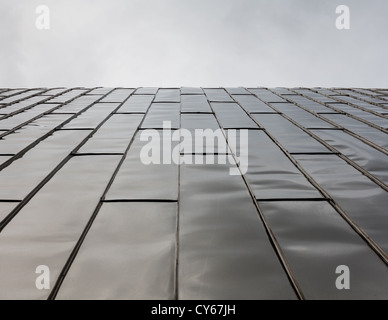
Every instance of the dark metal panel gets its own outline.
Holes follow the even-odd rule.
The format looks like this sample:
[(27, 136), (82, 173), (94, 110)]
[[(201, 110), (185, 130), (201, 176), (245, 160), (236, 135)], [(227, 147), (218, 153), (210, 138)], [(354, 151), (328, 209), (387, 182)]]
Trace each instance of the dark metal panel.
[(266, 89), (257, 88), (253, 88), (248, 90), (257, 96), (264, 101), (269, 103), (280, 102), (285, 102), (287, 101), (278, 96), (270, 91)]
[(105, 203), (102, 207), (70, 269), (61, 287), (56, 299), (132, 299), (161, 300), (174, 299), (175, 251), (177, 204), (173, 203)]
[[(181, 143), (182, 149), (182, 153), (200, 153), (215, 154), (220, 153), (224, 154), (228, 152), (227, 143), (222, 131), (221, 131), (216, 119), (213, 114), (182, 114), (181, 119), (182, 129), (186, 129), (191, 132), (192, 138), (188, 140), (184, 139)], [(214, 138), (212, 141), (201, 139), (195, 136), (195, 129), (206, 130), (211, 130), (208, 140)], [(216, 136), (216, 130), (219, 130)], [(204, 135), (207, 132), (203, 131)], [(214, 136), (211, 134), (214, 133)]]
[(298, 161), (312, 176), (331, 196), (347, 213), (384, 251), (388, 254), (388, 221), (387, 217), (388, 199), (388, 193), (382, 189), (358, 171), (337, 156), (325, 156), (302, 155), (295, 156)]
[(351, 118), (345, 115), (328, 114), (322, 116), (349, 130), (383, 147), (388, 149), (388, 143), (387, 134), (357, 120)]
[(204, 94), (202, 88), (190, 87), (182, 87), (181, 90), (181, 94), (184, 95), (195, 95), (197, 94), (202, 95)]
[(49, 114), (51, 115), (44, 116), (19, 129), (0, 140), (0, 153), (5, 154), (15, 154), (19, 152), (35, 141), (40, 138), (68, 119), (72, 115), (53, 115)]
[(22, 200), (63, 160), (69, 155), (74, 148), (86, 138), (90, 131), (58, 131), (25, 154), (22, 158), (14, 161), (11, 165), (0, 171), (0, 199), (7, 200)]
[(212, 103), (211, 105), (217, 117), (224, 129), (238, 129), (245, 128), (254, 129), (258, 129), (259, 127), (247, 114), (238, 104), (234, 103)]
[(6, 118), (2, 120), (0, 120), (0, 129), (5, 130), (10, 130), (24, 123), (29, 121), (34, 118), (45, 113), (58, 106), (59, 105), (51, 104), (42, 104), (34, 107), (23, 112), (17, 114), (8, 118)]
[(291, 122), (284, 118), (280, 115), (276, 114), (253, 114), (253, 117), (272, 135), (291, 153), (298, 153), (331, 152), (324, 146), (301, 129), (296, 126)]
[[(147, 145), (150, 141), (140, 141), (141, 133), (143, 132), (138, 132), (134, 142), (130, 148), (126, 158), (121, 167), (106, 197), (107, 200), (178, 200), (178, 166), (172, 160), (170, 164), (144, 164), (141, 159), (141, 151), (143, 147)], [(158, 159), (163, 163), (163, 153), (165, 146), (165, 142), (163, 139), (163, 133), (159, 131), (161, 139), (160, 144), (162, 143)], [(176, 145), (172, 144), (172, 150)], [(168, 153), (171, 155), (171, 151)]]
[(174, 102), (179, 103), (180, 101), (180, 89), (159, 89), (157, 93), (155, 98), (155, 102)]
[(97, 103), (76, 118), (74, 119), (63, 127), (65, 129), (72, 129), (95, 128), (108, 116), (118, 107), (119, 103)]
[(257, 199), (297, 199), (322, 198), (322, 196), (308, 181), (285, 154), (274, 143), (263, 131), (257, 130), (249, 130), (249, 142), (239, 146), (240, 150), (239, 153), (248, 154), (249, 166), (246, 176), (252, 188)]
[(23, 110), (22, 109), (26, 108), (43, 101), (44, 100), (48, 98), (46, 97), (38, 96), (34, 96), (34, 97), (12, 104), (3, 108), (0, 108), (0, 113), (8, 115), (15, 112), (20, 112)]
[(159, 88), (151, 87), (145, 87), (141, 88), (138, 88), (135, 92), (134, 94), (137, 95), (155, 95), (157, 93), (158, 89)]
[(52, 99), (49, 100), (50, 103), (64, 103), (69, 101), (82, 94), (87, 92), (87, 90), (85, 89), (72, 89), (72, 90)]
[(229, 87), (224, 89), (230, 94), (233, 95), (251, 95), (251, 93), (244, 88), (242, 87), (232, 87), (234, 88)]
[(329, 111), (329, 112), (333, 111), (331, 109), (319, 103), (309, 99), (308, 98), (297, 95), (292, 95), (294, 96), (288, 96), (288, 99), (293, 101), (309, 110), (310, 110), (317, 113), (324, 113)]
[(95, 209), (121, 157), (113, 156), (98, 156), (88, 157), (73, 157), (39, 192), (15, 217), (0, 233), (0, 282), (5, 290), (0, 290), (0, 299), (47, 299), (51, 290), (36, 290), (35, 279), (39, 276), (34, 272), (39, 265), (47, 265), (50, 270), (50, 288), (52, 289), (73, 249)]
[(342, 101), (344, 101), (353, 104), (357, 106), (360, 106), (380, 113), (386, 111), (387, 109), (368, 103), (364, 101), (359, 100), (352, 97), (346, 96), (338, 96), (337, 98)]
[(151, 95), (133, 95), (122, 105), (118, 111), (118, 112), (125, 113), (146, 113), (153, 100), (154, 97)]
[(224, 89), (220, 88), (221, 89), (204, 89), (204, 91), (210, 102), (233, 102), (233, 100)]
[(212, 113), (210, 106), (207, 99), (205, 95), (202, 95), (198, 94), (196, 95), (182, 95), (181, 98), (182, 99), (181, 106), (182, 113), (192, 112), (201, 113)]
[(252, 95), (233, 95), (233, 98), (243, 107), (249, 112), (254, 113), (276, 113), (276, 111), (275, 111), (263, 102), (256, 97)]
[(94, 103), (99, 99), (101, 98), (101, 96), (93, 95), (84, 95), (66, 104), (54, 112), (55, 113), (77, 113)]
[(371, 123), (379, 126), (384, 128), (388, 127), (388, 119), (383, 118), (365, 111), (350, 106), (345, 104), (336, 104), (332, 106), (343, 111), (351, 115), (356, 116)]
[(352, 136), (342, 131), (322, 130), (324, 131), (314, 130), (313, 132), (338, 150), (344, 155), (368, 171), (388, 185), (388, 156), (380, 152)]
[(183, 165), (181, 171), (180, 218), (179, 231), (179, 299), (296, 299), (296, 296), (278, 259), (271, 245), (255, 207), (243, 181), (240, 176), (230, 176), (227, 165)]
[(144, 115), (139, 115), (115, 114), (105, 122), (103, 126), (96, 132), (78, 152), (79, 153), (124, 153), (139, 126), (142, 119), (143, 119)]
[(106, 103), (121, 103), (125, 101), (135, 90), (136, 89), (115, 89), (114, 91), (110, 93), (105, 97), (101, 100), (101, 102)]
[[(39, 89), (37, 90), (29, 90), (25, 92), (9, 97), (2, 100), (1, 103), (7, 104), (12, 103), (15, 101), (26, 98), (31, 97), (39, 93), (43, 92), (44, 91)], [(40, 97), (41, 100), (48, 98), (46, 97)]]
[[(295, 121), (306, 128), (334, 128), (334, 126), (327, 122), (317, 117), (305, 110), (304, 110), (293, 104), (287, 103), (281, 103), (272, 105), (278, 109), (278, 110), (294, 120)], [(328, 111), (332, 111), (330, 108)]]
[[(263, 202), (260, 206), (276, 237), (304, 294), (307, 299), (388, 299), (388, 274), (386, 266), (371, 249), (327, 202)], [(351, 279), (351, 290), (338, 290), (335, 284), (337, 277), (336, 268), (343, 265), (349, 267)]]
[(148, 112), (142, 125), (142, 129), (163, 129), (163, 121), (170, 121), (173, 129), (180, 129), (180, 103), (153, 103), (150, 108), (149, 112)]

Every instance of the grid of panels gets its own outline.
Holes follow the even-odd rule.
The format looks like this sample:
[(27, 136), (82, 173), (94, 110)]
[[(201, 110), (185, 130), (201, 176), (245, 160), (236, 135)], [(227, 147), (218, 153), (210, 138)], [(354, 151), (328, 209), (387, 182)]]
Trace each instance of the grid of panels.
[[(0, 299), (366, 299), (371, 298), (388, 299), (388, 165), (388, 106), (387, 89), (307, 88), (106, 88), (0, 89)], [(172, 130), (193, 134), (198, 130), (219, 131), (218, 141), (210, 146), (197, 141), (171, 141), (163, 129), (165, 121), (170, 122)], [(152, 135), (160, 137), (158, 163), (145, 165), (140, 159), (140, 154)], [(341, 290), (335, 288), (336, 268), (346, 264), (352, 271), (352, 290)], [(35, 268), (46, 264), (51, 270), (50, 290), (37, 290), (34, 284)], [(245, 129), (248, 142), (238, 133), (236, 144), (232, 141), (231, 131)], [(243, 153), (249, 155), (246, 173), (239, 159)], [(175, 149), (180, 163), (171, 160)], [(229, 163), (221, 163), (219, 155), (227, 157)], [(243, 175), (230, 175), (232, 169)], [(203, 164), (209, 159), (215, 160), (213, 164)]]

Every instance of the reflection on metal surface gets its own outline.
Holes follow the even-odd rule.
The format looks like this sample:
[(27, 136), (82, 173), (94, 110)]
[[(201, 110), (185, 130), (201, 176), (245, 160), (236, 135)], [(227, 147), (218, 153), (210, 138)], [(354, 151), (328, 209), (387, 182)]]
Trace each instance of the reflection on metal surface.
[[(0, 89), (0, 299), (305, 299), (388, 299), (388, 138), (388, 89), (334, 88), (104, 88)], [(197, 129), (221, 133), (221, 142), (228, 141), (228, 149), (205, 143), (202, 151), (195, 148), (199, 141), (173, 141), (163, 134), (164, 122), (170, 121), (172, 130), (194, 134)], [(158, 149), (160, 164), (144, 164), (140, 156), (146, 141), (140, 141), (141, 134), (152, 130), (163, 138)], [(177, 149), (181, 157), (216, 157), (228, 154), (228, 162), (184, 164), (164, 161), (179, 143), (192, 145), (191, 153)], [(50, 271), (50, 289), (38, 290), (35, 285), (37, 266), (46, 266)], [(349, 289), (338, 286), (341, 270), (349, 271)], [(240, 129), (248, 129), (248, 140), (241, 139)], [(236, 145), (229, 129), (237, 129)], [(244, 174), (246, 168), (246, 175), (230, 175), (230, 169)], [(247, 155), (247, 162), (241, 161), (240, 154)]]

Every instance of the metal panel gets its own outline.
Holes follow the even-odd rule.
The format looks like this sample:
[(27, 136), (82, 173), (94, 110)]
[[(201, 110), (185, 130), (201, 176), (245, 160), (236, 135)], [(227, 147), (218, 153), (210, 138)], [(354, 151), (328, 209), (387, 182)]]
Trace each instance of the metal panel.
[(61, 287), (56, 299), (145, 299), (150, 300), (155, 299), (162, 300), (174, 298), (175, 249), (177, 205), (173, 203), (105, 203), (102, 207), (87, 236)]
[[(216, 130), (220, 129), (220, 128), (214, 115), (210, 114), (182, 114), (181, 118), (182, 124), (182, 129), (186, 129), (191, 132), (192, 138), (188, 140), (184, 139), (181, 143), (183, 153), (209, 153), (215, 154), (220, 153), (224, 154), (228, 152), (227, 143), (221, 130), (219, 130), (218, 135), (216, 135)], [(196, 139), (195, 133), (196, 129), (205, 130), (211, 130), (211, 132), (208, 139), (213, 139), (214, 143), (211, 143), (211, 141), (203, 139), (199, 139), (199, 135)], [(212, 134), (212, 133), (214, 133), (214, 138)]]
[(108, 119), (104, 124), (87, 142), (79, 151), (78, 153), (124, 153), (140, 124), (140, 123), (144, 116), (142, 115), (119, 115), (117, 114)]
[(155, 98), (155, 102), (175, 102), (179, 103), (180, 101), (180, 89), (159, 89), (157, 93)]
[(331, 152), (324, 146), (301, 129), (296, 126), (291, 122), (284, 118), (280, 115), (276, 114), (253, 114), (253, 117), (272, 135), (291, 153), (310, 153)]
[(51, 103), (65, 103), (73, 99), (82, 94), (87, 92), (87, 90), (85, 89), (73, 89), (70, 91), (53, 98), (48, 101)]
[(67, 129), (81, 129), (90, 128), (94, 129), (95, 128), (118, 107), (119, 103), (97, 103), (69, 123), (62, 128)]
[(253, 88), (248, 90), (257, 96), (262, 100), (269, 103), (282, 102), (287, 102), (286, 100), (278, 96), (270, 91), (266, 89), (261, 89)]
[[(279, 104), (273, 104), (278, 110), (286, 115), (301, 125), (308, 129), (313, 128), (334, 128), (334, 126), (327, 122), (317, 117), (305, 110), (304, 110), (293, 104), (285, 103)], [(328, 111), (332, 111), (330, 108)]]
[(360, 227), (364, 229), (373, 240), (388, 254), (388, 221), (387, 217), (388, 197), (388, 193), (379, 187), (354, 168), (350, 166), (343, 160), (336, 156), (323, 156), (301, 155), (296, 157), (298, 161), (348, 214)]
[(119, 160), (118, 156), (94, 156), (92, 157), (75, 157), (45, 185), (33, 199), (22, 209), (0, 234), (0, 282), (5, 290), (0, 290), (0, 299), (47, 299), (51, 290), (37, 290), (35, 283), (37, 276), (34, 272), (39, 265), (47, 265), (50, 270), (50, 288), (52, 289), (73, 249), (98, 203)]
[(74, 148), (86, 138), (90, 131), (69, 131), (58, 131), (48, 138), (40, 143), (21, 158), (14, 161), (11, 165), (0, 171), (0, 200), (22, 200), (63, 160), (69, 155)]
[(234, 103), (212, 103), (211, 105), (217, 117), (224, 129), (240, 129), (244, 128), (255, 129), (259, 129), (259, 127), (247, 114), (238, 104)]
[(233, 100), (224, 89), (204, 89), (204, 91), (210, 102), (233, 102)]
[(193, 113), (212, 113), (210, 106), (207, 99), (205, 95), (201, 95), (197, 94), (198, 95), (182, 95), (181, 98), (182, 99), (181, 106), (182, 113), (192, 112)]
[(224, 89), (230, 94), (233, 95), (251, 95), (251, 93), (244, 88), (240, 87), (232, 87), (234, 88), (229, 87)]
[(159, 88), (151, 87), (146, 87), (142, 88), (138, 88), (135, 92), (134, 94), (137, 95), (155, 95), (157, 93), (158, 89)]
[(254, 113), (276, 113), (276, 111), (275, 111), (263, 102), (256, 97), (252, 95), (234, 95), (233, 98), (243, 107), (249, 112)]
[(123, 104), (117, 112), (124, 113), (146, 113), (152, 102), (154, 97), (151, 95), (133, 95)]
[(326, 114), (324, 117), (349, 130), (387, 149), (388, 149), (388, 143), (387, 134), (357, 120), (351, 118), (345, 115)]
[(136, 89), (115, 89), (114, 91), (110, 93), (105, 97), (101, 100), (101, 102), (106, 103), (121, 103), (125, 101), (135, 90)]
[(252, 188), (257, 199), (297, 199), (322, 198), (322, 196), (307, 180), (302, 174), (286, 156), (263, 131), (257, 130), (249, 130), (249, 142), (239, 146), (240, 150), (239, 153), (248, 154), (249, 166), (246, 176)]
[(36, 120), (12, 133), (6, 136), (0, 140), (0, 153), (5, 154), (15, 154), (21, 151), (28, 146), (61, 124), (68, 119), (72, 115), (52, 115), (50, 114)]
[[(136, 136), (134, 142), (130, 148), (126, 158), (121, 167), (106, 197), (107, 200), (178, 200), (178, 166), (172, 161), (168, 164), (144, 164), (141, 160), (141, 149), (148, 144), (148, 141), (140, 141), (141, 131)], [(161, 139), (160, 143), (163, 143), (158, 156), (160, 163), (162, 163), (164, 149), (167, 149), (163, 137), (163, 133), (159, 132)], [(175, 144), (171, 146), (175, 149)], [(171, 157), (171, 150), (169, 154)]]
[(52, 104), (41, 104), (43, 105), (38, 105), (32, 108), (5, 119), (0, 120), (0, 129), (9, 130), (10, 130), (24, 123), (29, 121), (34, 118), (45, 113), (46, 113), (56, 107), (58, 107), (58, 105)]
[(143, 129), (163, 129), (163, 122), (167, 121), (171, 121), (171, 127), (174, 129), (180, 129), (180, 103), (153, 103), (150, 108), (141, 127)]
[(202, 95), (204, 94), (202, 88), (190, 87), (182, 87), (181, 90), (181, 94), (184, 95), (195, 95), (197, 94)]
[(244, 183), (240, 176), (230, 176), (226, 165), (183, 165), (181, 171), (180, 217), (179, 234), (179, 298), (184, 300), (191, 299), (296, 299), (295, 294), (270, 243)]
[[(327, 202), (265, 202), (260, 205), (277, 239), (304, 294), (307, 299), (377, 299), (388, 299), (388, 274), (386, 266), (371, 249)], [(349, 267), (351, 276), (351, 290), (338, 290), (336, 286), (336, 280), (339, 276), (336, 272), (336, 268), (343, 265)]]
[(0, 113), (8, 115), (12, 113), (22, 112), (25, 108), (27, 108), (31, 107), (35, 104), (39, 103), (47, 99), (47, 97), (35, 96), (19, 102), (18, 102), (2, 108), (0, 108)]
[(94, 103), (99, 99), (101, 98), (101, 96), (89, 95), (84, 95), (66, 104), (54, 112), (55, 113), (77, 113)]
[(388, 185), (388, 172), (387, 168), (388, 162), (388, 156), (380, 152), (352, 136), (342, 131), (323, 130), (325, 131), (314, 130), (313, 132), (338, 150), (342, 154), (346, 156)]

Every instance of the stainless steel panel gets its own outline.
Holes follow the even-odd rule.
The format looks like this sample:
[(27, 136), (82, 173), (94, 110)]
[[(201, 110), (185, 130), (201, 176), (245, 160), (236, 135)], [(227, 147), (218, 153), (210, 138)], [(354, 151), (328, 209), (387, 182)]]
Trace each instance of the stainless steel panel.
[(175, 251), (177, 204), (173, 203), (105, 203), (102, 207), (87, 236), (61, 287), (56, 299), (145, 299), (149, 300), (156, 299), (161, 300), (174, 299)]
[(259, 130), (249, 130), (249, 142), (239, 146), (240, 152), (237, 153), (248, 154), (249, 165), (246, 176), (252, 188), (257, 199), (291, 199), (322, 198), (322, 195), (315, 189), (295, 166), (264, 132)]
[(257, 96), (262, 100), (266, 102), (272, 103), (277, 102), (286, 102), (286, 100), (278, 96), (270, 91), (266, 89), (260, 89), (262, 88), (256, 89), (258, 88), (251, 88), (253, 89), (249, 89), (249, 91)]
[(222, 89), (204, 89), (204, 91), (210, 102), (233, 102), (233, 100), (224, 89), (220, 88)]
[(149, 87), (146, 87), (142, 88), (138, 88), (135, 92), (134, 94), (137, 95), (155, 95), (157, 93), (158, 89), (159, 88)]
[(19, 152), (55, 128), (72, 116), (70, 115), (52, 115), (50, 114), (36, 120), (12, 133), (6, 136), (0, 140), (0, 152), (4, 154), (15, 154)]
[(78, 152), (79, 153), (124, 153), (134, 135), (144, 116), (140, 115), (115, 114), (105, 122), (103, 126), (94, 134)]
[(106, 103), (108, 102), (113, 103), (121, 103), (125, 101), (135, 90), (136, 89), (123, 89), (119, 88), (121, 89), (116, 89), (101, 100), (101, 102)]
[(193, 95), (197, 94), (202, 95), (204, 94), (202, 88), (190, 87), (182, 87), (181, 90), (181, 94), (184, 95), (188, 94), (189, 95)]
[(387, 134), (372, 127), (368, 126), (368, 125), (357, 120), (351, 118), (345, 115), (326, 114), (328, 115), (322, 115), (326, 118), (333, 121), (337, 124), (377, 144), (387, 149), (388, 149), (388, 143)]
[(301, 153), (330, 152), (328, 149), (301, 129), (296, 126), (291, 122), (284, 118), (280, 115), (276, 114), (253, 114), (253, 117), (272, 135), (291, 153)]
[(252, 95), (233, 95), (233, 98), (243, 107), (249, 112), (252, 113), (276, 113), (276, 111), (275, 111), (263, 102), (256, 97)]
[(224, 129), (239, 129), (244, 128), (255, 129), (259, 129), (259, 127), (247, 114), (238, 104), (234, 103), (212, 103), (211, 105), (217, 117)]
[(94, 129), (118, 107), (119, 103), (97, 103), (74, 119), (63, 127), (65, 129), (79, 129), (90, 128)]
[(90, 131), (57, 131), (51, 136), (40, 143), (28, 152), (21, 158), (14, 161), (11, 165), (0, 171), (0, 200), (22, 200), (63, 160), (69, 155), (74, 148), (86, 138)]
[(133, 95), (121, 106), (117, 112), (126, 113), (146, 113), (152, 102), (154, 97), (151, 95)]
[(317, 130), (312, 131), (338, 150), (342, 154), (346, 156), (388, 185), (388, 156), (380, 152), (350, 135), (342, 131), (334, 130), (336, 131), (328, 130), (321, 131)]
[(181, 171), (180, 217), (179, 234), (179, 299), (296, 299), (295, 294), (270, 243), (252, 200), (241, 177), (229, 175), (228, 166), (216, 165), (183, 165)]
[(181, 106), (182, 113), (192, 112), (201, 113), (212, 113), (210, 106), (207, 99), (205, 95), (201, 95), (197, 94), (198, 95), (182, 95), (181, 98), (182, 99)]
[(95, 95), (84, 95), (64, 105), (60, 108), (57, 110), (53, 112), (56, 113), (77, 113), (94, 103), (99, 99), (101, 98), (101, 96)]
[(180, 103), (153, 103), (150, 108), (141, 127), (143, 129), (163, 129), (163, 121), (170, 121), (173, 129), (180, 129)]
[(336, 156), (324, 156), (302, 155), (296, 157), (298, 161), (312, 176), (331, 196), (347, 213), (360, 227), (364, 229), (371, 238), (388, 254), (388, 221), (387, 217), (388, 197), (388, 193), (379, 187), (358, 171), (349, 165), (343, 160)]
[(179, 103), (180, 101), (180, 89), (159, 89), (157, 93), (155, 98), (155, 102), (175, 102)]
[(32, 108), (25, 111), (4, 119), (0, 119), (0, 129), (9, 130), (10, 130), (24, 123), (29, 121), (34, 118), (47, 112), (58, 106), (59, 105), (51, 104), (41, 104), (43, 105), (38, 105)]
[[(327, 202), (295, 202), (275, 202), (259, 203), (274, 233), (306, 298), (311, 299), (377, 299), (388, 299), (388, 270), (386, 266), (373, 251)], [(338, 290), (335, 284), (337, 277), (336, 268), (343, 265), (350, 268), (350, 290)]]
[[(172, 160), (169, 164), (151, 164), (147, 165), (142, 162), (140, 157), (142, 148), (150, 142), (146, 141), (140, 141), (141, 132), (138, 132), (134, 142), (130, 148), (126, 158), (121, 167), (113, 183), (106, 196), (107, 200), (176, 200), (178, 199), (178, 167)], [(163, 152), (165, 148), (165, 141), (163, 141), (163, 133), (159, 131), (161, 139), (161, 147), (158, 159), (163, 163)], [(174, 143), (171, 148), (175, 148)]]
[(47, 299), (51, 290), (38, 290), (35, 285), (35, 281), (39, 275), (34, 272), (39, 265), (47, 265), (50, 270), (50, 288), (52, 289), (73, 249), (97, 205), (119, 161), (119, 156), (94, 156), (92, 157), (75, 157), (45, 185), (33, 199), (22, 209), (0, 234), (0, 282), (5, 290), (0, 290), (0, 299)]

